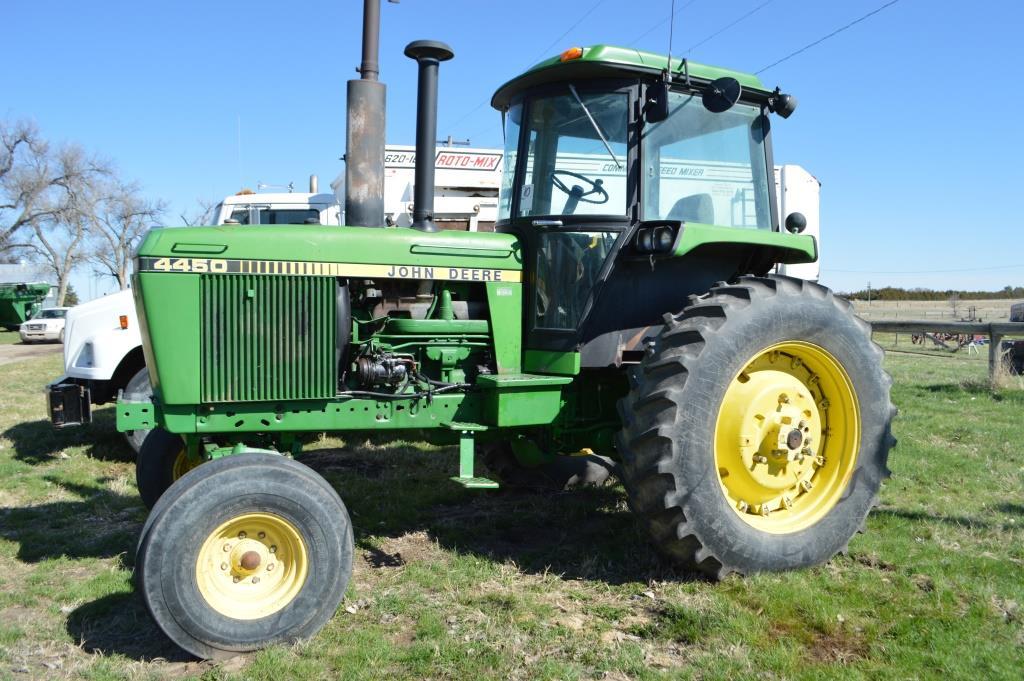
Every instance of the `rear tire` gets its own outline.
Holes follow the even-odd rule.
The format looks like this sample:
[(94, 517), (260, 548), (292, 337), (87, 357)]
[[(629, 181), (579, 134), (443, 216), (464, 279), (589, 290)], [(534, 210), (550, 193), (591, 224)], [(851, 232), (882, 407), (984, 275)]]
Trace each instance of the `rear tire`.
[(632, 507), (659, 549), (678, 564), (717, 579), (729, 574), (796, 569), (820, 563), (845, 549), (875, 503), (893, 441), (889, 427), (895, 411), (889, 397), (891, 378), (882, 370), (882, 350), (870, 340), (870, 327), (854, 315), (848, 303), (817, 284), (783, 276), (743, 277), (734, 285), (718, 284), (677, 315), (666, 315), (666, 324), (633, 376), (630, 394), (618, 404), (623, 424), (619, 439), (623, 478)]
[[(137, 401), (152, 401), (152, 387), (147, 367), (142, 367), (129, 381), (124, 388), (123, 395), (125, 399)], [(124, 435), (128, 443), (137, 454), (140, 450), (143, 443), (151, 430), (135, 430), (133, 431), (125, 431)]]
[(148, 519), (136, 556), (136, 581), (151, 615), (168, 637), (187, 652), (204, 659), (221, 659), (277, 643), (287, 643), (314, 636), (332, 617), (344, 595), (351, 573), (354, 547), (351, 523), (343, 502), (329, 484), (302, 464), (279, 456), (260, 454), (242, 454), (213, 461), (189, 472), (173, 485)]
[(187, 456), (184, 442), (179, 435), (169, 433), (161, 428), (156, 428), (150, 431), (144, 431), (148, 434), (139, 449), (136, 461), (136, 481), (140, 496), (146, 507), (152, 509), (163, 493), (179, 478), (196, 466)]

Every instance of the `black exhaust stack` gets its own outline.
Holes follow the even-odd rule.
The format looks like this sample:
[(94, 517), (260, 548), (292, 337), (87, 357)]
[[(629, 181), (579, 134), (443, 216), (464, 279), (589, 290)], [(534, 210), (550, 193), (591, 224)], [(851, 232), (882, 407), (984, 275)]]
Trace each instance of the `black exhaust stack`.
[(439, 229), (433, 221), (434, 203), (438, 81), (439, 62), (450, 60), (455, 54), (447, 44), (438, 41), (420, 40), (410, 43), (404, 50), (405, 55), (417, 61), (419, 66), (418, 77), (415, 178), (414, 183), (414, 206), (412, 228), (427, 232), (435, 232)]
[(384, 227), (384, 161), (386, 86), (378, 81), (379, 65), (380, 0), (364, 0), (362, 62), (358, 70), (362, 78), (347, 82), (347, 109), (345, 193), (345, 224), (353, 226)]

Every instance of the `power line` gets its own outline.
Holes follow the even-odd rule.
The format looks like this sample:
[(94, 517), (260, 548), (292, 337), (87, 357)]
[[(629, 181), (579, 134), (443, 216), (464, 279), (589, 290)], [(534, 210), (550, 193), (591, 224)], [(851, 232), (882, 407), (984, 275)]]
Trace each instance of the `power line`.
[(975, 268), (938, 269), (926, 270), (892, 271), (854, 270), (824, 268), (824, 271), (836, 273), (871, 274), (922, 274), (945, 273), (956, 273), (990, 271), (1018, 269), (1024, 268), (1024, 264), (1018, 264), (1014, 265), (1006, 265)]
[[(542, 58), (547, 55), (549, 50), (557, 45), (605, 2), (607, 0), (597, 0), (580, 18), (558, 37), (547, 46), (528, 64), (524, 68), (529, 68)], [(490, 102), (490, 97), (481, 102), (455, 122), (451, 127), (455, 128)]]
[(774, 67), (838, 34), (897, 3), (900, 0), (890, 0), (890, 1), (819, 39), (770, 64), (755, 72), (756, 76), (767, 70)]
[(708, 42), (722, 33), (745, 20), (768, 5), (772, 4), (773, 0), (767, 0), (749, 11), (737, 19), (688, 48), (687, 53), (688, 54), (698, 47)]
[(646, 31), (627, 43), (627, 46), (633, 46), (642, 39), (665, 24), (672, 21), (675, 17), (677, 15), (687, 8), (699, 1), (700, 0), (689, 0), (678, 9), (671, 13), (670, 17), (658, 22)]
[(601, 5), (607, 0), (598, 0), (594, 5), (563, 33), (540, 52), (526, 67), (527, 68), (531, 66), (539, 60), (548, 54), (548, 50), (556, 46), (577, 27)]

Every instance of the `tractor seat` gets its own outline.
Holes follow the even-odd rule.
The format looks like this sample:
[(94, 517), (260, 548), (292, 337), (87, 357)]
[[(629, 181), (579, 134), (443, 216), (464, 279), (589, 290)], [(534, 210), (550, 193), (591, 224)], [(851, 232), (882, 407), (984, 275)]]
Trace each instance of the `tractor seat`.
[(677, 201), (669, 213), (666, 219), (707, 224), (715, 224), (714, 209), (711, 194), (703, 193), (687, 196)]

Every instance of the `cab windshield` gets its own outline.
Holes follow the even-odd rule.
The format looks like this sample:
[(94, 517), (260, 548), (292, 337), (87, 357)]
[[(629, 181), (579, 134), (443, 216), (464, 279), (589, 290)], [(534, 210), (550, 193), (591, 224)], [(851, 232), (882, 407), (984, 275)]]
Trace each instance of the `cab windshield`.
[(66, 317), (67, 310), (55, 309), (42, 309), (34, 319), (61, 319)]
[[(510, 109), (505, 138), (512, 150), (505, 168), (504, 196), (511, 196), (511, 188), (518, 191), (518, 216), (587, 215), (625, 216), (627, 212), (626, 166), (629, 95), (625, 92), (588, 92), (567, 83), (548, 93), (530, 98), (524, 109), (519, 104)], [(519, 188), (513, 187), (515, 167), (514, 158), (520, 127), (526, 127), (526, 157)], [(510, 203), (502, 203), (503, 217), (509, 217)]]
[(642, 181), (642, 215), (644, 220), (669, 219), (733, 227), (770, 229), (772, 225), (765, 143), (766, 122), (758, 107), (739, 103), (723, 113), (712, 113), (703, 106), (699, 95), (673, 92), (669, 96), (669, 117), (662, 122), (645, 126), (641, 137)]

